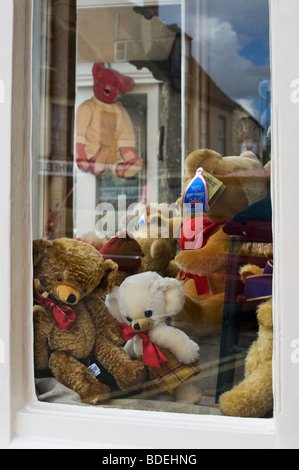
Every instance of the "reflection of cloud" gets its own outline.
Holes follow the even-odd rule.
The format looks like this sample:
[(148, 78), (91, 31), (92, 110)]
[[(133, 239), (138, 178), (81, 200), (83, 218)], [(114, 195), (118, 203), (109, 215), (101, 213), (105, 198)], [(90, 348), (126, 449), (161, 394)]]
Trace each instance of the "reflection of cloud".
[(208, 19), (209, 25), (208, 29), (209, 33), (209, 42), (210, 68), (208, 72), (214, 81), (219, 85), (222, 90), (234, 99), (238, 99), (257, 95), (259, 82), (264, 78), (268, 76), (268, 65), (260, 66), (254, 66), (251, 61), (239, 54), (241, 47), (239, 37), (232, 27), (231, 23), (226, 21), (222, 22), (215, 18)]
[(259, 121), (260, 119), (260, 113), (256, 108), (256, 107), (255, 103), (253, 99), (249, 99), (243, 98), (245, 99), (238, 99), (237, 101), (240, 106), (244, 109), (253, 117), (257, 120)]
[[(229, 14), (234, 16), (232, 5), (237, 0), (227, 0), (231, 5), (224, 13), (223, 3), (227, 6), (226, 2), (222, 2), (222, 14), (218, 10), (219, 16), (205, 16), (203, 28), (194, 28), (195, 24), (190, 21), (190, 35), (193, 39), (193, 54), (195, 58), (220, 88), (225, 93), (236, 101), (258, 119), (261, 111), (257, 109), (258, 88), (261, 81), (269, 78), (269, 64), (257, 66), (241, 54), (242, 48), (256, 38), (255, 34), (249, 35), (249, 27), (239, 35), (237, 27), (229, 19)], [(255, 4), (255, 17), (258, 17), (259, 8)], [(249, 23), (252, 16), (252, 11), (247, 20)], [(210, 3), (214, 7), (218, 0)], [(255, 23), (260, 23), (258, 18)], [(220, 2), (217, 7), (220, 9)], [(196, 33), (192, 34), (192, 29)], [(249, 10), (248, 4), (246, 9)]]

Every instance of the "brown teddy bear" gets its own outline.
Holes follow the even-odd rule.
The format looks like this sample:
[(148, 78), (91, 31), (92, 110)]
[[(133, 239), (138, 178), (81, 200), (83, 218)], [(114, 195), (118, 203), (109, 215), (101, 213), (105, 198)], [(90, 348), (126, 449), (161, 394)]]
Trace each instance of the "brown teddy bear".
[(155, 213), (148, 215), (146, 223), (136, 232), (135, 239), (141, 247), (143, 255), (141, 259), (141, 264), (136, 273), (140, 273), (148, 271), (152, 271), (156, 272), (163, 277), (176, 277), (179, 272), (179, 268), (174, 260), (178, 250), (178, 245), (181, 221), (181, 217), (174, 217), (172, 218), (166, 217), (160, 213)]
[(146, 377), (146, 372), (143, 364), (130, 358), (122, 348), (123, 341), (119, 334), (116, 320), (111, 316), (102, 298), (112, 289), (118, 266), (111, 260), (104, 260), (101, 254), (95, 248), (84, 242), (65, 238), (53, 240), (36, 240), (33, 245), (35, 286), (34, 293), (34, 340), (35, 370), (40, 371), (49, 368), (58, 381), (79, 394), (84, 402), (93, 405), (107, 401), (111, 395), (109, 387), (96, 378), (91, 371), (97, 368), (99, 363), (114, 377), (119, 388), (124, 390), (143, 382)]
[[(118, 272), (115, 284), (120, 285), (128, 276), (144, 272), (151, 271), (156, 272), (163, 277), (176, 277), (180, 271), (174, 260), (178, 247), (178, 242), (179, 236), (176, 236), (177, 228), (180, 224), (180, 220), (167, 219), (155, 214), (154, 217), (148, 218), (146, 223), (138, 230), (133, 234), (125, 231), (112, 238), (99, 249), (105, 259), (111, 259), (118, 264)], [(165, 224), (165, 228), (170, 235), (167, 237), (161, 237), (161, 224)], [(153, 231), (157, 236), (150, 236), (150, 224), (152, 224)]]
[[(272, 295), (258, 307), (257, 318), (259, 325), (258, 338), (251, 346), (246, 358), (244, 380), (229, 391), (221, 395), (220, 400), (220, 405), (222, 413), (229, 416), (248, 417), (263, 417), (273, 409), (272, 372), (273, 327), (272, 312)], [(263, 269), (253, 265), (247, 265), (240, 269), (243, 280), (252, 278), (256, 282), (257, 278), (262, 275)]]
[[(245, 152), (239, 156), (223, 157), (218, 153), (208, 149), (193, 151), (186, 159), (185, 164), (186, 175), (184, 184), (185, 188), (195, 175), (197, 169), (201, 167), (210, 175), (218, 180), (222, 185), (220, 196), (215, 198), (209, 209), (204, 215), (203, 234), (197, 234), (203, 236), (203, 244), (199, 249), (184, 250), (184, 238), (180, 239), (181, 252), (176, 256), (175, 261), (179, 267), (186, 297), (185, 305), (182, 311), (173, 321), (174, 325), (184, 330), (187, 334), (200, 336), (219, 333), (222, 325), (222, 317), (228, 258), (227, 251), (229, 236), (222, 230), (226, 222), (230, 220), (238, 213), (267, 196), (267, 176), (264, 168), (256, 156), (251, 152)], [(198, 284), (203, 282), (205, 290), (200, 291)]]

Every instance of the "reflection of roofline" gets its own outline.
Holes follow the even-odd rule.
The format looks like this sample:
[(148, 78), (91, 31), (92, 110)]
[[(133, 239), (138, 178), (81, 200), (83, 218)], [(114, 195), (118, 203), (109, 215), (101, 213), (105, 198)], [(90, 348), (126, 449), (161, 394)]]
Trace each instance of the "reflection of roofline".
[(237, 109), (241, 112), (243, 112), (245, 117), (252, 119), (255, 123), (257, 125), (263, 129), (263, 126), (249, 112), (238, 103), (231, 98), (223, 91), (196, 60), (193, 56), (189, 60), (193, 62), (193, 67), (196, 65), (200, 69), (201, 75), (204, 75), (208, 81), (209, 85), (208, 86), (208, 95), (207, 97), (210, 103), (215, 106), (227, 107), (229, 109)]

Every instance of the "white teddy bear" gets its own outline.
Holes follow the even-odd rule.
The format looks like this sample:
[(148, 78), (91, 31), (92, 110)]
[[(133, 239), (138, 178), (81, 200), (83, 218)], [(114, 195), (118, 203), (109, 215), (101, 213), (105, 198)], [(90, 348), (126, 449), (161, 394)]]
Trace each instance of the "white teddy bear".
[(198, 403), (201, 394), (190, 380), (202, 370), (198, 367), (199, 351), (199, 346), (182, 331), (166, 324), (166, 319), (178, 314), (184, 305), (185, 297), (182, 287), (178, 280), (171, 278), (163, 278), (155, 272), (145, 272), (140, 274), (133, 275), (125, 279), (120, 286), (115, 286), (106, 298), (106, 304), (110, 312), (120, 323), (119, 327), (121, 334), (126, 342), (125, 350), (132, 357), (143, 357), (144, 363), (149, 369), (151, 377), (156, 385), (151, 390), (157, 390), (157, 386), (160, 390), (174, 393), (176, 400), (188, 403)]

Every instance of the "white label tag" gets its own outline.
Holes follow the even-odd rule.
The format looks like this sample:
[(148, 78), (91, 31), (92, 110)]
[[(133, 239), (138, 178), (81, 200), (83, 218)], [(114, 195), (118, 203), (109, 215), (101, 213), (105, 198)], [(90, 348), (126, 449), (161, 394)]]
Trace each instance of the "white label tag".
[(97, 377), (100, 373), (101, 375), (101, 371), (98, 366), (95, 363), (91, 364), (88, 368), (88, 370), (92, 373), (94, 377)]

